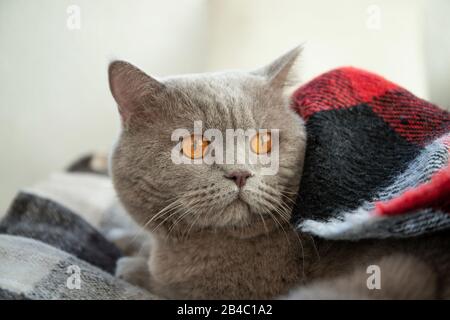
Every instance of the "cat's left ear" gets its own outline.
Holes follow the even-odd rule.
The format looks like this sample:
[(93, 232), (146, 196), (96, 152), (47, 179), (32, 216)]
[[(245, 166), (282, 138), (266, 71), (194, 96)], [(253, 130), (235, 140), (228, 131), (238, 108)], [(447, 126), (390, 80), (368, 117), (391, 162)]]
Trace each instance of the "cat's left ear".
[(267, 78), (271, 86), (277, 88), (282, 88), (290, 85), (295, 82), (297, 76), (295, 70), (295, 65), (302, 51), (303, 47), (299, 45), (281, 56), (274, 61), (268, 65), (262, 68), (257, 70), (255, 73), (263, 76)]

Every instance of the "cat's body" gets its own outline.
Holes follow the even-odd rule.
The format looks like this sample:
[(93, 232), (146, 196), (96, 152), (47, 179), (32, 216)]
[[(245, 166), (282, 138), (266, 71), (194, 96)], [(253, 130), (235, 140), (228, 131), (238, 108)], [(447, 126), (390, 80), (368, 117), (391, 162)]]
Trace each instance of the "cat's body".
[[(138, 265), (130, 268), (120, 275), (132, 282), (145, 287), (165, 298), (178, 299), (244, 299), (281, 297), (294, 299), (450, 299), (450, 277), (448, 273), (450, 266), (450, 234), (446, 232), (409, 239), (385, 240), (331, 241), (315, 238), (286, 229), (288, 236), (281, 230), (245, 239), (238, 236), (207, 232), (196, 234), (188, 239), (153, 238), (155, 244), (150, 251), (150, 259), (138, 259)], [(379, 288), (370, 288), (367, 284), (374, 272), (371, 266), (379, 267)], [(144, 279), (140, 279), (144, 273)]]
[(220, 232), (205, 231), (192, 234), (188, 239), (181, 238), (177, 239), (156, 236), (148, 264), (151, 276), (149, 289), (164, 297), (184, 299), (267, 299), (285, 293), (302, 280), (302, 251), (297, 234), (286, 229), (286, 233), (279, 229), (274, 228), (271, 233), (243, 238), (239, 235)]
[[(450, 299), (450, 277), (448, 273), (450, 266), (450, 234), (447, 230), (439, 233), (411, 238), (399, 239), (380, 239), (353, 241), (330, 241), (322, 239), (314, 239), (314, 243), (308, 242), (304, 243), (305, 247), (315, 246), (317, 255), (310, 258), (305, 269), (305, 285), (291, 291), (289, 298), (296, 299), (436, 299)], [(380, 288), (375, 288), (368, 285), (374, 272), (373, 266), (379, 271)]]
[[(316, 280), (329, 279), (335, 288), (349, 289), (346, 296), (356, 298), (373, 296), (366, 292), (367, 265), (380, 263), (386, 269), (414, 272), (416, 267), (423, 274), (428, 269), (432, 278), (440, 271), (431, 266), (422, 266), (423, 255), (411, 256), (409, 252), (424, 253), (414, 241), (362, 241), (358, 243), (315, 241), (309, 236), (298, 234), (289, 222), (293, 202), (297, 193), (302, 171), (306, 140), (305, 128), (300, 117), (291, 110), (284, 88), (289, 79), (289, 73), (299, 53), (298, 48), (291, 51), (268, 66), (255, 72), (234, 72), (176, 77), (158, 81), (125, 62), (112, 62), (109, 72), (111, 91), (118, 104), (122, 118), (123, 130), (112, 156), (111, 166), (113, 181), (121, 202), (134, 219), (152, 233), (153, 241), (149, 258), (140, 275), (131, 268), (121, 275), (131, 281), (136, 278), (156, 294), (166, 298), (195, 299), (235, 299), (272, 298), (285, 294), (298, 285), (307, 285)], [(260, 134), (248, 137), (239, 133), (247, 145), (252, 144), (256, 136), (258, 142), (255, 154), (276, 154), (278, 170), (275, 174), (265, 175), (261, 164), (247, 163), (180, 164), (173, 161), (173, 147), (178, 142), (171, 139), (174, 130), (193, 127), (195, 121), (202, 121), (203, 129), (214, 129), (223, 133), (229, 129), (264, 129), (279, 130), (279, 143), (259, 144)], [(212, 142), (189, 131), (189, 135), (182, 137), (182, 155), (206, 157)], [(318, 283), (308, 291), (327, 298), (322, 284)], [(437, 237), (439, 247), (445, 247), (447, 237)], [(434, 298), (440, 294), (432, 284), (429, 290)], [(421, 277), (416, 287), (430, 282), (427, 277)], [(303, 291), (296, 291), (299, 297), (311, 297)], [(429, 293), (423, 287), (420, 292)], [(351, 278), (339, 280), (347, 275)]]

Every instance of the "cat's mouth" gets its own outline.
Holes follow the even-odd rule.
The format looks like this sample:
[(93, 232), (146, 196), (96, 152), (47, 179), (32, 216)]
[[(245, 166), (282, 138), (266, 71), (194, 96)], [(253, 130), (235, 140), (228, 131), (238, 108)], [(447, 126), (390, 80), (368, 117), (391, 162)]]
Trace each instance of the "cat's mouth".
[(247, 205), (249, 208), (250, 204), (243, 190), (241, 188), (233, 193), (229, 199), (229, 201), (227, 207), (234, 205), (243, 204)]
[(239, 193), (234, 201), (241, 202), (247, 205), (249, 205), (249, 204), (245, 199), (241, 193)]
[(247, 197), (242, 189), (240, 190), (236, 193), (236, 199), (233, 201), (239, 201), (244, 203), (248, 205), (250, 205), (248, 201)]

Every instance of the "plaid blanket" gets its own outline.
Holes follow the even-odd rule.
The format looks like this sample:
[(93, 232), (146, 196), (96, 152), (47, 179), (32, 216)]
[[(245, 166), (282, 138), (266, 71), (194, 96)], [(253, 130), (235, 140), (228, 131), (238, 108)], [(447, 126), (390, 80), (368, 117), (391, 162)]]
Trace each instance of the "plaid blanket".
[(331, 71), (318, 77), (298, 89), (293, 96), (293, 106), (306, 121), (308, 138), (304, 172), (294, 212), (293, 220), (300, 230), (328, 239), (347, 239), (409, 237), (450, 227), (450, 169), (449, 164), (450, 138), (450, 114), (432, 104), (418, 98), (406, 90), (383, 78), (365, 71), (348, 67)]
[[(80, 216), (56, 201), (26, 192), (20, 192), (13, 202), (7, 214), (0, 223), (0, 299), (154, 299), (155, 297), (146, 291), (131, 285), (114, 276), (117, 263), (122, 254), (119, 249), (96, 228)], [(67, 182), (75, 176), (63, 179)], [(72, 194), (72, 201), (76, 194)]]

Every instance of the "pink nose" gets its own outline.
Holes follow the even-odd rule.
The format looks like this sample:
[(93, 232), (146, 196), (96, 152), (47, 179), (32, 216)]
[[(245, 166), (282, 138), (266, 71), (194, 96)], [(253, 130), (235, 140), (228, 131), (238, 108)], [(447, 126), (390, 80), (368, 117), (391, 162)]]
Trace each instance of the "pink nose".
[(248, 178), (252, 176), (252, 175), (250, 172), (246, 171), (234, 171), (223, 176), (226, 178), (234, 181), (239, 188), (241, 188), (245, 185)]

